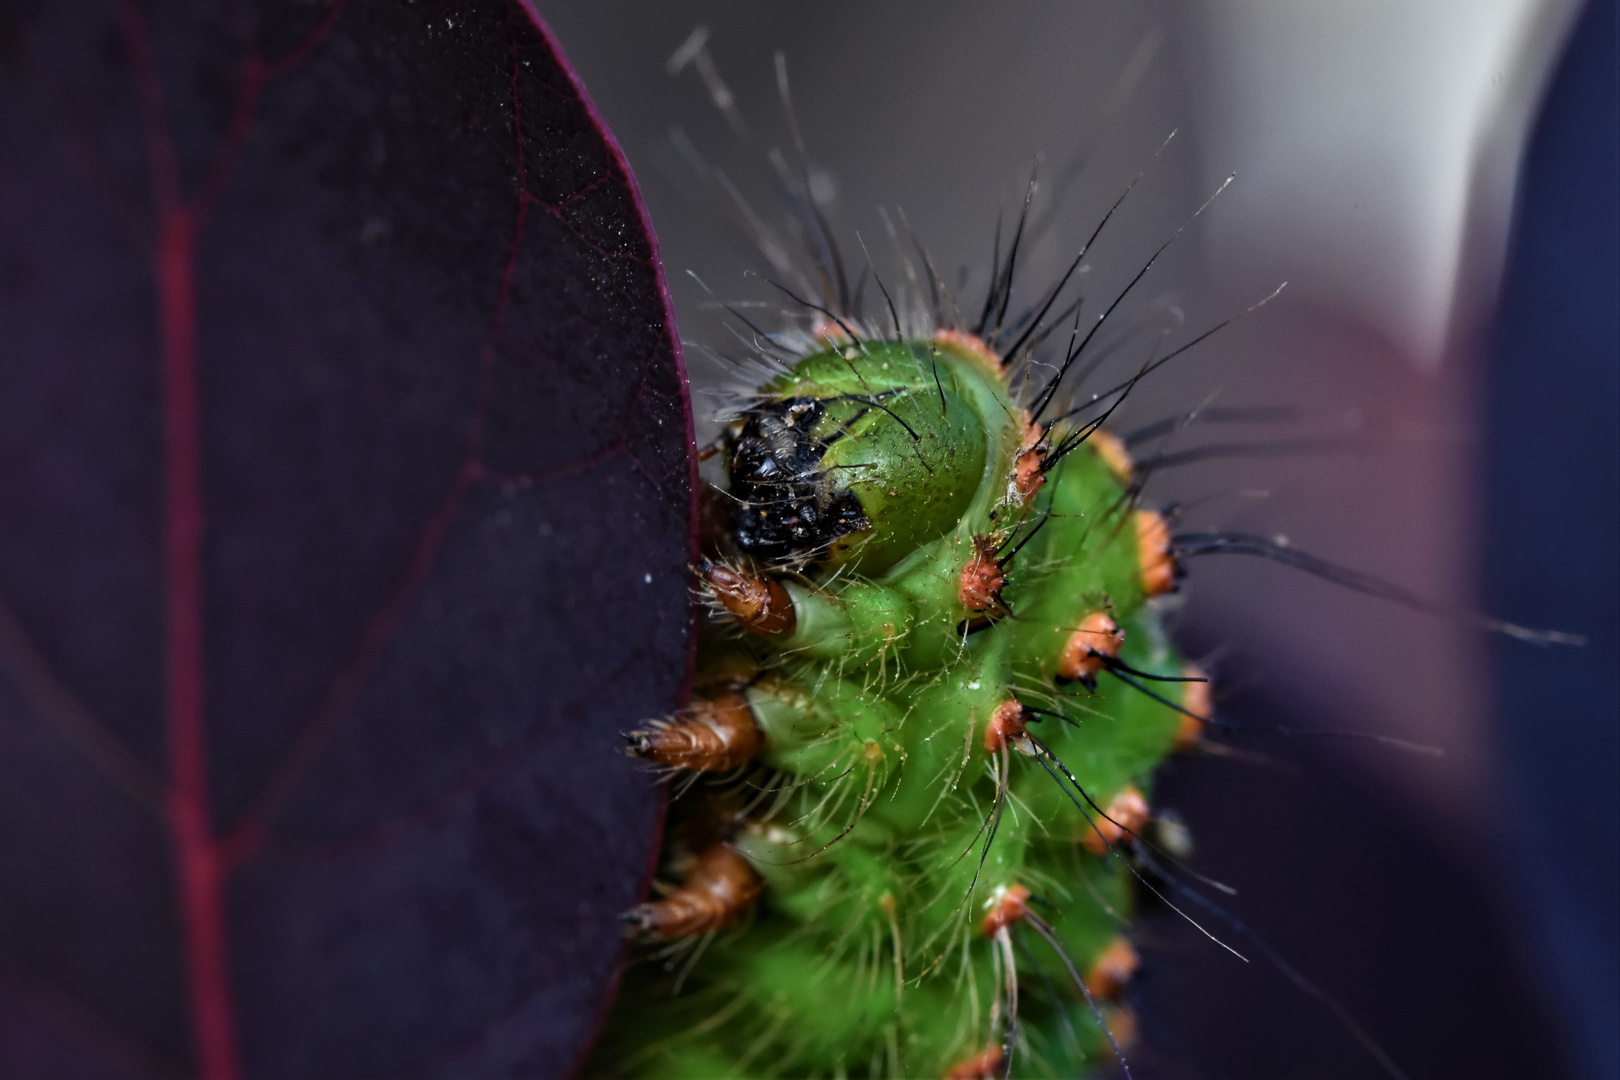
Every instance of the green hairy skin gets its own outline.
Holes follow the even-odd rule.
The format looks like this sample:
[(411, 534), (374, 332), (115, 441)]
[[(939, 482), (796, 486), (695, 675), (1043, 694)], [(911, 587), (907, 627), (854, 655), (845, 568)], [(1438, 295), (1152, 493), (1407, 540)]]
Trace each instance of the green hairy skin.
[(839, 323), (735, 416), (722, 441), (728, 478), (699, 582), (712, 602), (700, 648), (696, 700), (686, 713), (631, 736), (633, 750), (668, 771), (674, 797), (661, 877), (665, 894), (627, 917), (647, 946), (632, 968), (588, 1074), (651, 1077), (892, 1077), (1069, 1076), (1110, 1062), (1129, 1042), (1131, 1015), (1114, 999), (1135, 958), (1125, 943), (1133, 887), (1125, 847), (1151, 826), (1140, 798), (1165, 755), (1194, 737), (1200, 690), (1164, 633), (1156, 594), (1172, 590), (1175, 569), (1160, 518), (1139, 508), (1123, 450), (1100, 428), (1034, 424), (997, 355), (966, 333), (889, 339)]

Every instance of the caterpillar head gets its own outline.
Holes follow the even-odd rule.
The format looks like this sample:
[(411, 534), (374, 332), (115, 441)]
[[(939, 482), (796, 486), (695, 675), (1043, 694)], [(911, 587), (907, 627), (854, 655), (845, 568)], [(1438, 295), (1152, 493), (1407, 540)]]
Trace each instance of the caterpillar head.
[(938, 347), (913, 341), (838, 345), (807, 357), (765, 387), (760, 397), (734, 419), (725, 436), (728, 492), (738, 548), (762, 562), (831, 567), (848, 564), (868, 574), (881, 572), (924, 543), (952, 531), (980, 486), (986, 467), (987, 434), (953, 366), (940, 363)]

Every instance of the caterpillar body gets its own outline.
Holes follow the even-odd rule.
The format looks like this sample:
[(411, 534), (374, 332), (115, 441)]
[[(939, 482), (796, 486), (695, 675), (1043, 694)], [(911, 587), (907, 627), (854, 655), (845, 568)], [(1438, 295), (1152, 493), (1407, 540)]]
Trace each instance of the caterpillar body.
[[(1088, 378), (1137, 335), (1131, 329), (1087, 352), (1093, 336), (1182, 230), (1176, 230), (1082, 333), (1079, 298), (1064, 294), (1097, 234), (1029, 310), (1009, 314), (1024, 219), (993, 267), (982, 311), (968, 321), (919, 244), (914, 263), (885, 216), (909, 289), (891, 294), (870, 258), (853, 290), (825, 218), (833, 185), (807, 162), (779, 53), (777, 79), (799, 160), (768, 151), (812, 264), (805, 273), (731, 182), (677, 135), (680, 156), (727, 194), (745, 231), (783, 281), (796, 328), (773, 333), (731, 308), (756, 386), (722, 421), (720, 480), (704, 493), (704, 557), (692, 584), (705, 603), (694, 700), (681, 712), (628, 733), (631, 752), (665, 775), (674, 799), (654, 898), (625, 915), (640, 948), (585, 1075), (609, 1077), (987, 1077), (1083, 1075), (1127, 1059), (1136, 1022), (1124, 991), (1138, 963), (1131, 927), (1133, 897), (1145, 891), (1241, 942), (1328, 1010), (1387, 1076), (1406, 1076), (1354, 1018), (1241, 923), (1176, 879), (1188, 842), (1174, 814), (1153, 812), (1153, 771), (1171, 752), (1224, 749), (1200, 737), (1216, 720), (1208, 680), (1178, 654), (1165, 625), (1184, 559), (1222, 552), (1262, 557), (1395, 604), (1543, 644), (1576, 639), (1490, 620), (1297, 550), (1285, 539), (1237, 533), (1171, 534), (1167, 520), (1141, 500), (1149, 475), (1211, 448), (1132, 459), (1126, 447), (1174, 435), (1204, 407), (1115, 438), (1104, 425), (1141, 378), (1227, 324), (1143, 360), (1134, 377), (1096, 394)], [(705, 48), (701, 26), (670, 60), (671, 73), (694, 64), (735, 135), (751, 138)], [(1367, 731), (1316, 732), (1430, 753), (1433, 749)], [(1208, 409), (1245, 423), (1278, 410)], [(862, 308), (863, 283), (882, 295), (873, 319)], [(1180, 313), (1164, 311), (1163, 343)]]
[[(630, 735), (631, 749), (704, 795), (677, 801), (665, 867), (678, 885), (627, 916), (636, 935), (662, 943), (667, 964), (633, 968), (595, 1067), (603, 1074), (647, 1076), (1006, 1076), (1067, 1075), (1123, 1052), (1132, 1019), (1115, 1000), (1136, 959), (1124, 934), (1131, 898), (1124, 848), (1148, 828), (1152, 770), (1170, 750), (1196, 742), (1208, 695), (1167, 640), (1156, 599), (1174, 591), (1178, 572), (1164, 518), (1141, 505), (1125, 447), (1099, 423), (1041, 420), (1053, 397), (996, 350), (999, 338), (1016, 339), (1009, 355), (1025, 359), (1035, 320), (974, 335), (948, 326), (908, 335), (896, 313), (889, 334), (841, 315), (823, 321), (802, 351), (734, 417), (722, 438), (727, 480), (698, 580), (711, 612), (700, 650), (697, 699), (682, 715)], [(987, 306), (985, 325), (1000, 323), (1006, 295)]]

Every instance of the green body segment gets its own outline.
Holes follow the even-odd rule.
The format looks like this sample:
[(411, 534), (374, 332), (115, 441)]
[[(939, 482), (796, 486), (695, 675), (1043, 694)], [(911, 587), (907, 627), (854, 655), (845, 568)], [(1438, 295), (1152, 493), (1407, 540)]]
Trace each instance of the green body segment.
[[(1180, 718), (1175, 710), (1105, 675), (1094, 690), (1057, 678), (1064, 647), (1087, 613), (1107, 610), (1126, 632), (1120, 659), (1141, 672), (1182, 674), (1144, 591), (1133, 500), (1107, 462), (1087, 445), (1061, 458), (1028, 496), (1013, 481), (1029, 423), (1002, 375), (969, 350), (922, 341), (831, 349), (805, 359), (763, 393), (829, 402), (815, 435), (828, 444), (823, 466), (859, 498), (870, 527), (839, 540), (810, 571), (784, 579), (798, 619), (791, 635), (768, 641), (715, 632), (699, 659), (734, 672), (740, 651), (758, 671), (744, 691), (765, 738), (759, 761), (775, 771), (746, 781), (701, 779), (674, 803), (674, 814), (710, 797), (740, 808), (727, 834), (766, 882), (756, 911), (692, 949), (666, 948), (669, 962), (634, 965), (594, 1069), (601, 1074), (652, 1077), (939, 1077), (1005, 1038), (1006, 986), (997, 945), (980, 926), (1005, 889), (1023, 885), (1081, 973), (1122, 930), (1130, 907), (1129, 872), (1118, 858), (1092, 856), (1079, 845), (1098, 813), (1040, 756), (985, 749), (988, 720), (1009, 699), (1036, 708), (1029, 729), (1100, 807), (1130, 783), (1143, 788), (1174, 742)], [(1030, 926), (1013, 925), (1019, 997), (1014, 1076), (1072, 1076), (1112, 1055), (1062, 959)], [(965, 608), (960, 574), (977, 551), (1018, 546), (995, 610)]]

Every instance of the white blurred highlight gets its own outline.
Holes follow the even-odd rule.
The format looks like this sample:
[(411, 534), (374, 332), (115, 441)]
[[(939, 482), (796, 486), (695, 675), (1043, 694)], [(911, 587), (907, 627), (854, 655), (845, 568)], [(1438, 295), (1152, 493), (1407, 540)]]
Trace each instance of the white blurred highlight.
[(1355, 313), (1423, 367), (1438, 365), (1477, 296), (1493, 294), (1502, 257), (1519, 152), (1541, 84), (1579, 0), (1215, 0), (1196, 9), (1197, 31), (1185, 39), (1202, 57), (1194, 103), (1211, 176), (1239, 163), (1243, 174), (1223, 229), (1207, 248), (1211, 263), (1265, 280), (1287, 276), (1312, 304)]

